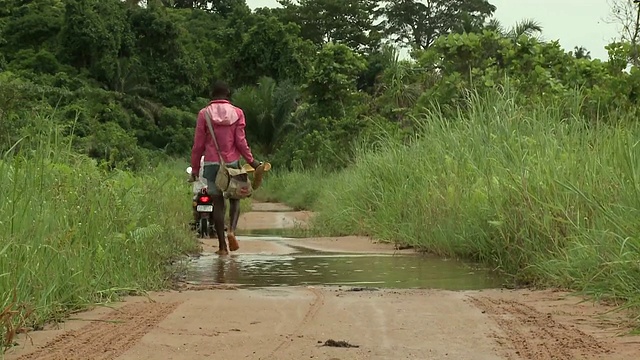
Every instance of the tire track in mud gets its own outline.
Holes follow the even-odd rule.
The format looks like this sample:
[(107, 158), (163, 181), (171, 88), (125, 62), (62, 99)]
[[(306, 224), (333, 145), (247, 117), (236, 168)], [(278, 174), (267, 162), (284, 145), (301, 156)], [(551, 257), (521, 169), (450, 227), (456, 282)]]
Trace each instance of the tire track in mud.
[(314, 295), (315, 297), (309, 308), (306, 313), (302, 320), (298, 325), (292, 332), (290, 336), (285, 337), (285, 339), (280, 342), (277, 347), (270, 352), (266, 357), (262, 357), (259, 359), (274, 359), (275, 355), (285, 349), (291, 344), (293, 337), (299, 334), (310, 322), (314, 320), (320, 310), (323, 306), (325, 302), (325, 298), (324, 294), (321, 290), (314, 288), (308, 288)]
[(155, 303), (141, 302), (126, 305), (109, 314), (101, 319), (79, 329), (66, 332), (31, 353), (21, 356), (16, 360), (112, 360), (123, 354), (166, 317), (174, 311), (180, 303)]
[[(498, 343), (502, 345), (510, 344), (518, 359), (535, 360), (569, 360), (607, 354), (612, 352), (601, 344), (592, 336), (585, 333), (574, 327), (562, 324), (554, 320), (550, 314), (543, 314), (532, 307), (516, 301), (483, 297), (477, 297), (469, 296), (468, 301), (483, 311), (499, 325), (504, 335), (494, 334)], [(508, 359), (514, 359), (513, 355), (508, 355)]]

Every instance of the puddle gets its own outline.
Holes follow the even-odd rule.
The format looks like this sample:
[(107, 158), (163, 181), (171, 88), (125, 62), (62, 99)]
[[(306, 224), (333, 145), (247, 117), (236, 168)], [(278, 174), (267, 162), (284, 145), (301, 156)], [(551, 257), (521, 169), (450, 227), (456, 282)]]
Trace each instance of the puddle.
[(185, 280), (190, 283), (206, 285), (223, 283), (240, 285), (246, 287), (296, 286), (301, 285), (332, 285), (361, 286), (385, 288), (427, 288), (453, 290), (472, 290), (501, 287), (502, 279), (486, 270), (474, 269), (461, 262), (417, 255), (393, 255), (329, 253), (295, 248), (300, 252), (290, 255), (279, 255), (245, 254), (222, 257), (215, 255), (204, 255), (197, 259), (193, 259), (189, 264)]
[(240, 236), (259, 238), (262, 240), (262, 237), (271, 237), (275, 236), (285, 238), (302, 238), (310, 236), (310, 231), (302, 228), (282, 228), (280, 229), (258, 229), (252, 230), (240, 229), (236, 230), (236, 234)]
[(288, 206), (284, 204), (278, 203), (259, 202), (257, 203), (251, 203), (251, 212), (290, 212), (295, 210)]

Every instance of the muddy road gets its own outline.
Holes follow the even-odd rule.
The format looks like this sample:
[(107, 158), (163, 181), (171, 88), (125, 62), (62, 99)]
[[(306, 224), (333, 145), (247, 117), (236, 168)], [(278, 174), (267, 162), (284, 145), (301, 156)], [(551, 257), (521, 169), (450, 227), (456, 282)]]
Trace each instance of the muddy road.
[[(182, 289), (129, 298), (111, 308), (98, 308), (76, 315), (64, 324), (31, 334), (32, 344), (24, 337), (19, 339), (20, 345), (9, 351), (5, 359), (83, 359), (116, 359), (125, 360), (148, 359), (217, 359), (224, 360), (247, 359), (293, 360), (306, 359), (344, 360), (359, 359), (528, 359), (640, 359), (640, 338), (621, 335), (628, 331), (622, 315), (604, 314), (611, 308), (587, 302), (559, 291), (517, 291), (496, 289), (467, 291), (391, 289), (315, 286), (246, 288), (229, 283), (222, 285), (183, 285)], [(274, 256), (296, 253), (296, 249), (290, 245), (328, 252), (392, 254), (411, 253), (410, 249), (397, 252), (389, 246), (358, 237), (303, 239), (276, 242), (240, 237), (240, 249), (235, 256), (264, 254)], [(290, 227), (307, 220), (311, 214), (291, 211), (279, 205), (255, 204), (253, 212), (244, 214), (240, 224), (246, 228), (270, 229)], [(214, 240), (203, 240), (203, 253), (217, 251)]]

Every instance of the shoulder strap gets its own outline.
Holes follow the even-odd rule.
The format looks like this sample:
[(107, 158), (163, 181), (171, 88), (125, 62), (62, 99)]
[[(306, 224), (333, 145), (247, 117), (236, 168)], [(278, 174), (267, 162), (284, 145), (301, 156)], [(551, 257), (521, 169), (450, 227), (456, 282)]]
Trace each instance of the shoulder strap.
[(207, 125), (212, 136), (215, 147), (219, 157), (220, 163), (222, 164), (226, 163), (222, 156), (216, 137), (211, 121), (207, 108), (204, 108), (204, 113)]

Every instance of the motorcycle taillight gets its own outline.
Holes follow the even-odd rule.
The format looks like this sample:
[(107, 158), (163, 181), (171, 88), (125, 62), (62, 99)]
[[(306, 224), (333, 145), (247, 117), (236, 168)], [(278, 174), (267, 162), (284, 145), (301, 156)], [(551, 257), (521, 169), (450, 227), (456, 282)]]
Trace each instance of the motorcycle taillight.
[(198, 199), (202, 202), (207, 203), (205, 202), (209, 202), (210, 198), (207, 196), (203, 196)]

